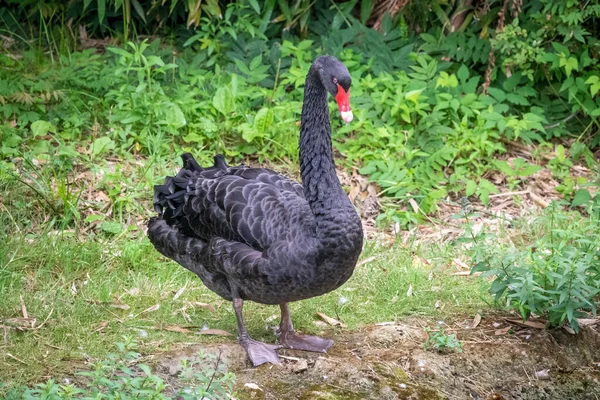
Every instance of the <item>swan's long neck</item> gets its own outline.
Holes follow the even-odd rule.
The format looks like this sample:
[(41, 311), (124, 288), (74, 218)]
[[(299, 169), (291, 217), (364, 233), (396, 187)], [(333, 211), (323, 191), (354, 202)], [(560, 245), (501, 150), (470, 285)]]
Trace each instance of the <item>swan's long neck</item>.
[(317, 235), (322, 236), (327, 228), (328, 222), (336, 219), (334, 215), (347, 212), (356, 214), (336, 175), (336, 171), (332, 151), (331, 131), (328, 107), (328, 94), (320, 79), (316, 70), (312, 68), (307, 78), (304, 93), (304, 100), (301, 119), (300, 140), (299, 149), (301, 174), (305, 196), (316, 219), (317, 225)]

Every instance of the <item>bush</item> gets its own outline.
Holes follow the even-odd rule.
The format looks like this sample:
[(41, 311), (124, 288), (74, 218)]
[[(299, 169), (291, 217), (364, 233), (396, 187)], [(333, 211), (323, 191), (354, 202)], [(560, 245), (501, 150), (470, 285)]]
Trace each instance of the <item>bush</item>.
[[(156, 159), (185, 151), (197, 152), (200, 163), (208, 162), (214, 153), (223, 153), (230, 159), (287, 160), (295, 164), (303, 83), (312, 59), (323, 53), (336, 55), (347, 65), (353, 77), (352, 103), (356, 119), (347, 127), (334, 117), (334, 145), (345, 155), (344, 166), (356, 166), (382, 189), (394, 202), (379, 221), (411, 224), (436, 210), (439, 200), (464, 194), (488, 204), (490, 195), (499, 190), (485, 177), (495, 170), (507, 175), (510, 188), (518, 190), (523, 178), (535, 172), (535, 166), (528, 164), (511, 166), (493, 159), (505, 151), (506, 143), (517, 140), (545, 142), (557, 137), (572, 141), (570, 154), (563, 144), (556, 144), (556, 157), (547, 164), (562, 183), (557, 189), (571, 200), (586, 181), (570, 177), (569, 168), (579, 159), (591, 166), (597, 163), (587, 145), (598, 146), (597, 118), (600, 114), (596, 27), (600, 6), (597, 0), (584, 3), (539, 1), (505, 2), (498, 8), (461, 10), (456, 1), (443, 8), (436, 2), (429, 11), (412, 2), (395, 16), (381, 17), (378, 32), (366, 25), (374, 8), (349, 2), (326, 7), (318, 4), (286, 8), (286, 2), (230, 2), (221, 8), (216, 2), (203, 3), (194, 23), (201, 21), (194, 32), (182, 26), (164, 40), (125, 41), (122, 48), (112, 43), (105, 52), (62, 50), (56, 43), (67, 33), (65, 25), (37, 33), (49, 43), (21, 51), (23, 58), (0, 54), (0, 63), (9, 67), (0, 71), (0, 101), (3, 105), (0, 157), (8, 169), (14, 168), (10, 160), (27, 153), (33, 158), (79, 158), (87, 163), (114, 154), (126, 157), (137, 153)], [(61, 12), (79, 15), (82, 21), (99, 20), (96, 35), (120, 17), (146, 27), (141, 16), (168, 22), (159, 29), (177, 28), (177, 21), (189, 11), (183, 2), (173, 1), (169, 13), (162, 8), (126, 10), (125, 2), (93, 2), (98, 11), (76, 0), (55, 14), (40, 12), (35, 17), (54, 22)], [(100, 4), (111, 4), (116, 14), (100, 13)], [(454, 27), (452, 31), (437, 27), (436, 19)], [(2, 10), (9, 15), (23, 16), (12, 7)], [(27, 6), (36, 9), (40, 2), (30, 1)], [(43, 54), (48, 47), (50, 59)]]
[(527, 238), (526, 245), (516, 246), (497, 240), (492, 236), (481, 234), (471, 240), (474, 244), (472, 273), (481, 272), (483, 277), (494, 277), (490, 291), (497, 301), (505, 300), (508, 308), (516, 309), (524, 320), (533, 314), (540, 317), (547, 317), (550, 326), (560, 326), (567, 322), (576, 332), (580, 329), (576, 318), (588, 317), (590, 312), (596, 318), (597, 301), (600, 290), (600, 213), (600, 201), (597, 197), (586, 204), (590, 215), (582, 217), (578, 212), (562, 212), (563, 202), (553, 202), (542, 215), (536, 218), (525, 228), (531, 232), (531, 238)]

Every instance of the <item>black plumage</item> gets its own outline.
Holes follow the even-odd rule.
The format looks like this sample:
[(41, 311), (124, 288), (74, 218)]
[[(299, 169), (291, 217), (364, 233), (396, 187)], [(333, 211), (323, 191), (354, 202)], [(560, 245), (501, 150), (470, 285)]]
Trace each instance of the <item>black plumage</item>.
[[(324, 294), (338, 288), (351, 276), (362, 248), (363, 237), (361, 221), (337, 178), (333, 159), (327, 93), (339, 96), (349, 92), (351, 78), (345, 66), (334, 57), (324, 56), (316, 59), (307, 75), (301, 121), (300, 148), (301, 185), (269, 169), (240, 166), (228, 167), (222, 155), (215, 156), (213, 167), (203, 168), (187, 153), (182, 156), (184, 166), (175, 177), (167, 177), (164, 184), (155, 187), (154, 204), (158, 215), (148, 222), (148, 235), (157, 250), (199, 276), (206, 286), (223, 298), (233, 301), (238, 321), (239, 338), (254, 365), (278, 361), (274, 346), (254, 341), (247, 335), (241, 312), (243, 299), (265, 304), (280, 304), (282, 313), (280, 344), (285, 347), (324, 352), (333, 342), (329, 340), (299, 335), (293, 331), (287, 303)], [(343, 119), (352, 119), (348, 109)]]

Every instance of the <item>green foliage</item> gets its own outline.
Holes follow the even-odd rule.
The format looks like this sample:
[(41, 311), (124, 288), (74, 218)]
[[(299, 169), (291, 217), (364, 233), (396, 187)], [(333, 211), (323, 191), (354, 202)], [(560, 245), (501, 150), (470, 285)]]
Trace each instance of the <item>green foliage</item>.
[(523, 158), (516, 158), (512, 160), (512, 167), (507, 161), (501, 160), (494, 160), (493, 163), (496, 168), (506, 176), (508, 189), (512, 190), (522, 182), (517, 178), (522, 178), (530, 176), (542, 169), (540, 166), (527, 163)]
[[(585, 2), (541, 0), (526, 2), (517, 10), (509, 5), (504, 15), (504, 25), (495, 31), (489, 30), (491, 18), (495, 18), (498, 8), (492, 8), (483, 15), (478, 15), (479, 22), (472, 22), (468, 27), (449, 33), (434, 29), (422, 35), (426, 43), (424, 49), (431, 53), (449, 57), (456, 63), (463, 63), (483, 76), (489, 67), (491, 81), (488, 93), (498, 99), (496, 90), (501, 89), (505, 92), (501, 97), (506, 99), (507, 111), (514, 113), (531, 113), (549, 122), (550, 129), (538, 131), (544, 135), (527, 135), (524, 139), (537, 140), (560, 136), (584, 137), (593, 147), (599, 144), (597, 115), (600, 115), (600, 104), (596, 96), (598, 69), (596, 46), (598, 11), (600, 7), (598, 1)], [(488, 58), (491, 50), (495, 58)]]
[(428, 335), (428, 339), (423, 345), (424, 350), (434, 350), (440, 353), (457, 352), (462, 352), (463, 343), (458, 340), (455, 334), (446, 334), (443, 328), (439, 328), (438, 330), (434, 331), (429, 328), (425, 328)]
[[(597, 146), (598, 82), (596, 42), (593, 35), (598, 6), (594, 0), (581, 7), (567, 0), (556, 3), (545, 0), (524, 5), (521, 10), (506, 10), (504, 26), (496, 31), (498, 8), (483, 10), (465, 9), (459, 1), (433, 2), (430, 10), (410, 3), (396, 17), (381, 16), (381, 33), (364, 25), (377, 13), (373, 2), (330, 3), (267, 1), (192, 4), (175, 0), (161, 7), (147, 8), (145, 2), (125, 1), (73, 2), (63, 9), (50, 8), (36, 16), (50, 22), (63, 12), (79, 12), (82, 21), (96, 21), (90, 35), (99, 33), (121, 18), (120, 33), (128, 23), (142, 33), (150, 21), (164, 21), (160, 29), (175, 28), (182, 18), (197, 28), (192, 32), (181, 27), (162, 40), (124, 41), (123, 47), (108, 46), (105, 54), (49, 46), (62, 31), (49, 29), (47, 44), (22, 51), (23, 58), (2, 55), (0, 61), (9, 68), (0, 72), (0, 100), (3, 106), (0, 155), (6, 161), (29, 152), (34, 157), (53, 157), (58, 149), (40, 143), (52, 136), (63, 153), (76, 151), (77, 144), (84, 140), (84, 159), (97, 162), (113, 154), (124, 156), (142, 154), (154, 160), (184, 151), (194, 151), (204, 163), (215, 153), (223, 153), (230, 159), (284, 160), (295, 163), (302, 86), (311, 61), (321, 53), (335, 54), (347, 65), (353, 77), (352, 102), (355, 119), (350, 125), (342, 125), (332, 104), (334, 146), (345, 155), (344, 164), (358, 167), (396, 203), (380, 218), (410, 225), (435, 210), (441, 198), (465, 194), (488, 205), (490, 195), (499, 191), (485, 175), (495, 170), (504, 174), (511, 191), (537, 168), (516, 162), (515, 166), (493, 160), (505, 151), (505, 143), (515, 140), (543, 142), (554, 137), (577, 136), (573, 158), (563, 145), (556, 145), (556, 157), (548, 164), (560, 185), (557, 189), (570, 200), (586, 181), (570, 177), (570, 166), (582, 156), (591, 168), (595, 162), (588, 146)], [(110, 198), (116, 201), (121, 197), (116, 186), (106, 183)], [(41, 54), (44, 46), (52, 48), (50, 61)], [(18, 20), (23, 15), (10, 6), (7, 12)], [(424, 32), (417, 39), (409, 27), (416, 28)], [(490, 66), (489, 83), (481, 78)], [(37, 10), (34, 0), (25, 5)], [(490, 63), (490, 50), (495, 54), (495, 62)]]
[(484, 233), (465, 239), (473, 243), (473, 266), (472, 273), (482, 272), (482, 277), (494, 277), (490, 291), (497, 301), (505, 300), (507, 307), (516, 309), (525, 320), (531, 315), (546, 316), (551, 326), (560, 326), (566, 322), (577, 332), (579, 328), (577, 318), (585, 317), (590, 313), (596, 318), (597, 297), (600, 292), (600, 268), (598, 248), (600, 203), (598, 197), (593, 199), (581, 194), (575, 198), (579, 204), (586, 204), (589, 217), (583, 217), (576, 213), (567, 213), (561, 210), (563, 203), (553, 202), (542, 215), (531, 222), (529, 227), (532, 237), (525, 246), (513, 246)]
[[(486, 205), (490, 194), (498, 191), (488, 180), (480, 178), (484, 173), (494, 167), (492, 160), (495, 155), (504, 152), (501, 137), (511, 137), (531, 136), (544, 131), (540, 117), (531, 113), (522, 116), (504, 114), (509, 107), (506, 93), (501, 89), (494, 90), (494, 97), (478, 92), (478, 77), (472, 77), (468, 68), (463, 64), (454, 74), (439, 70), (437, 62), (426, 56), (414, 55), (416, 64), (408, 74), (402, 71), (393, 75), (367, 76), (360, 81), (358, 93), (358, 101), (362, 108), (356, 113), (359, 126), (354, 128), (364, 133), (359, 138), (340, 146), (351, 159), (357, 157), (367, 164), (360, 172), (369, 175), (380, 185), (385, 193), (399, 199), (415, 198), (423, 212), (428, 213), (434, 211), (437, 202), (451, 192), (466, 191), (468, 196), (476, 194)], [(343, 133), (350, 128), (342, 128), (339, 132)], [(398, 160), (391, 163), (382, 160)]]
[[(180, 388), (175, 390), (162, 378), (153, 372), (149, 365), (141, 363), (141, 355), (136, 351), (137, 343), (130, 337), (124, 337), (124, 342), (116, 344), (118, 352), (109, 354), (107, 359), (94, 362), (90, 371), (80, 372), (76, 375), (83, 377), (84, 383), (72, 384), (74, 383), (62, 384), (52, 379), (30, 388), (20, 388), (9, 391), (5, 398), (12, 400), (26, 399), (31, 400), (88, 399), (94, 398), (111, 399), (127, 399), (148, 398), (165, 400), (174, 398), (188, 400), (203, 398), (220, 399), (229, 399), (233, 393), (234, 374), (226, 371), (219, 357), (212, 354), (200, 354), (200, 361), (189, 362), (184, 360), (179, 378), (182, 384)], [(168, 394), (173, 391), (174, 397)]]
[(14, 170), (9, 164), (0, 164), (0, 174), (5, 175), (4, 182), (18, 182), (18, 184), (31, 190), (33, 198), (25, 197), (20, 201), (15, 202), (14, 207), (18, 210), (33, 206), (42, 208), (47, 219), (45, 228), (50, 229), (57, 225), (62, 229), (81, 220), (79, 205), (80, 198), (83, 190), (83, 186), (73, 181), (73, 177), (67, 174), (73, 166), (72, 154), (63, 155), (56, 158), (44, 157), (34, 159), (27, 155), (23, 160), (24, 166), (18, 171)]

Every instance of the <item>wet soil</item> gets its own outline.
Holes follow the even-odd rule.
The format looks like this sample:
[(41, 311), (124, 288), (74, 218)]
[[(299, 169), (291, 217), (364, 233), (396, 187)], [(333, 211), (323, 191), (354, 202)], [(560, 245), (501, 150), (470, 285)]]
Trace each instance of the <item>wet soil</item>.
[(428, 338), (423, 326), (432, 326), (435, 322), (416, 319), (407, 319), (400, 323), (377, 325), (350, 332), (325, 332), (326, 336), (333, 338), (337, 342), (326, 355), (299, 351), (279, 350), (282, 365), (263, 365), (257, 368), (251, 368), (241, 347), (235, 343), (189, 346), (182, 350), (166, 352), (158, 357), (157, 371), (174, 384), (183, 358), (193, 359), (199, 351), (221, 353), (221, 360), (237, 377), (236, 389), (240, 399), (272, 400), (287, 399), (315, 400), (362, 399), (483, 399), (487, 400), (516, 399), (600, 399), (600, 324), (585, 327), (579, 335), (573, 335), (562, 329), (544, 330), (511, 324), (502, 318), (486, 318), (474, 329), (470, 328), (471, 321), (457, 322), (445, 330), (449, 333), (455, 333), (464, 344), (463, 351), (443, 354), (423, 350), (423, 344)]

